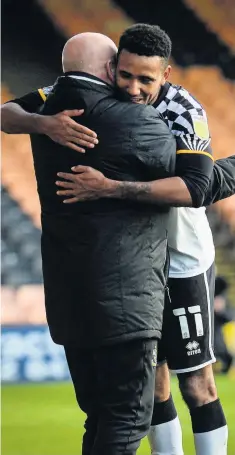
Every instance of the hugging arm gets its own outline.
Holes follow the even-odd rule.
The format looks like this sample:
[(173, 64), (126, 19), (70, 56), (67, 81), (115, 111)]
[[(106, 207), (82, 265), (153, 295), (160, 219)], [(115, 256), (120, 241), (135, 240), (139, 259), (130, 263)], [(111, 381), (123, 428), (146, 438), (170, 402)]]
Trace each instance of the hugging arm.
[[(213, 159), (209, 150), (203, 153), (199, 151), (189, 152), (179, 147), (176, 156), (176, 143), (173, 136), (164, 122), (158, 118), (158, 137), (153, 140), (148, 142), (148, 148), (142, 146), (142, 140), (140, 135), (139, 141), (133, 141), (133, 146), (136, 150), (136, 153), (142, 156), (145, 163), (149, 170), (150, 181), (134, 182), (119, 181), (108, 179), (100, 172), (90, 167), (78, 166), (73, 169), (74, 173), (59, 173), (58, 176), (68, 181), (57, 181), (57, 185), (60, 189), (57, 194), (61, 196), (70, 196), (69, 199), (65, 199), (64, 202), (75, 202), (103, 197), (137, 200), (141, 202), (152, 203), (160, 205), (187, 206), (192, 206), (197, 207), (202, 205), (209, 184), (210, 178), (213, 168)], [(142, 128), (140, 132), (141, 135), (146, 134), (146, 137), (153, 137), (153, 133), (156, 129), (156, 120), (153, 114), (142, 119)], [(162, 123), (159, 129), (159, 122)], [(161, 151), (159, 154), (159, 147)]]
[(214, 167), (209, 187), (204, 200), (204, 205), (207, 206), (235, 194), (235, 155), (230, 156), (230, 157), (222, 159), (215, 161)]
[(44, 116), (39, 114), (40, 110), (51, 91), (52, 87), (45, 88), (29, 93), (22, 97), (6, 103), (1, 106), (1, 130), (6, 133), (11, 134), (45, 134), (55, 142), (79, 152), (84, 153), (85, 151), (84, 147), (93, 148), (97, 142), (96, 134), (88, 128), (76, 122), (72, 117), (77, 117), (83, 114), (84, 110), (80, 109), (66, 110), (57, 114)]

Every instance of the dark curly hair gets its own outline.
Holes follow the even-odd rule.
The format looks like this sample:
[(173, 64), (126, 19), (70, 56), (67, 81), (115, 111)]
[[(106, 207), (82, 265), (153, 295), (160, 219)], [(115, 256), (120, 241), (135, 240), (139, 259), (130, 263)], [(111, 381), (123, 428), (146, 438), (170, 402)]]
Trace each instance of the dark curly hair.
[(167, 33), (164, 31), (157, 25), (144, 24), (140, 23), (141, 24), (136, 24), (130, 27), (124, 31), (120, 38), (118, 52), (118, 57), (121, 52), (124, 49), (131, 53), (137, 54), (141, 56), (145, 56), (149, 57), (156, 56), (162, 57), (167, 63), (171, 54), (172, 44), (171, 40)]

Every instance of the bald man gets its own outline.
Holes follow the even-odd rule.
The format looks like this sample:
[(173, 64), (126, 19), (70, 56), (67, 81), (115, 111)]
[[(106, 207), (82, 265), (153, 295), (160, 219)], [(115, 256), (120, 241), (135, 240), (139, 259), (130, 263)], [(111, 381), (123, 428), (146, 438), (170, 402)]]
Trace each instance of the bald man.
[(69, 39), (65, 45), (62, 54), (62, 65), (64, 73), (74, 71), (82, 71), (96, 76), (109, 83), (113, 83), (113, 74), (110, 74), (112, 60), (115, 59), (117, 52), (117, 48), (114, 42), (108, 37), (99, 33), (86, 32), (82, 34), (76, 35)]

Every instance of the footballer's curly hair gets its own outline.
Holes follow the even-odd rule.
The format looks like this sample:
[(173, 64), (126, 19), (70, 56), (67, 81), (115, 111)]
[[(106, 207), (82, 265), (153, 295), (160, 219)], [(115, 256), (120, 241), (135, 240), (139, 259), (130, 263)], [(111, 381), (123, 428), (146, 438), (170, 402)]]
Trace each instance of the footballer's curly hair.
[(167, 63), (171, 54), (172, 44), (171, 40), (167, 33), (161, 29), (158, 25), (154, 25), (146, 24), (138, 23), (140, 24), (135, 24), (124, 31), (120, 38), (118, 52), (118, 57), (121, 52), (124, 49), (131, 53), (137, 54), (137, 55), (150, 57), (154, 56), (158, 56), (164, 59), (166, 64)]

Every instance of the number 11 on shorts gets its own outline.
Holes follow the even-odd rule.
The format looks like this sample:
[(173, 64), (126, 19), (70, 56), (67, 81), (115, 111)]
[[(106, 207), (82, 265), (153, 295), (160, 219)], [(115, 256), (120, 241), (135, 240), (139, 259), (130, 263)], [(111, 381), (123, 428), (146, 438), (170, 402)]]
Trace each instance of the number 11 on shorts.
[[(179, 317), (179, 321), (181, 330), (182, 338), (185, 339), (190, 338), (190, 334), (189, 327), (186, 314), (186, 309), (184, 308), (173, 309), (173, 314), (177, 317)], [(194, 314), (194, 318), (196, 327), (196, 332), (198, 337), (203, 336), (204, 334), (203, 324), (202, 319), (200, 306), (199, 305), (195, 305), (195, 306), (188, 307), (188, 311), (190, 314)]]

